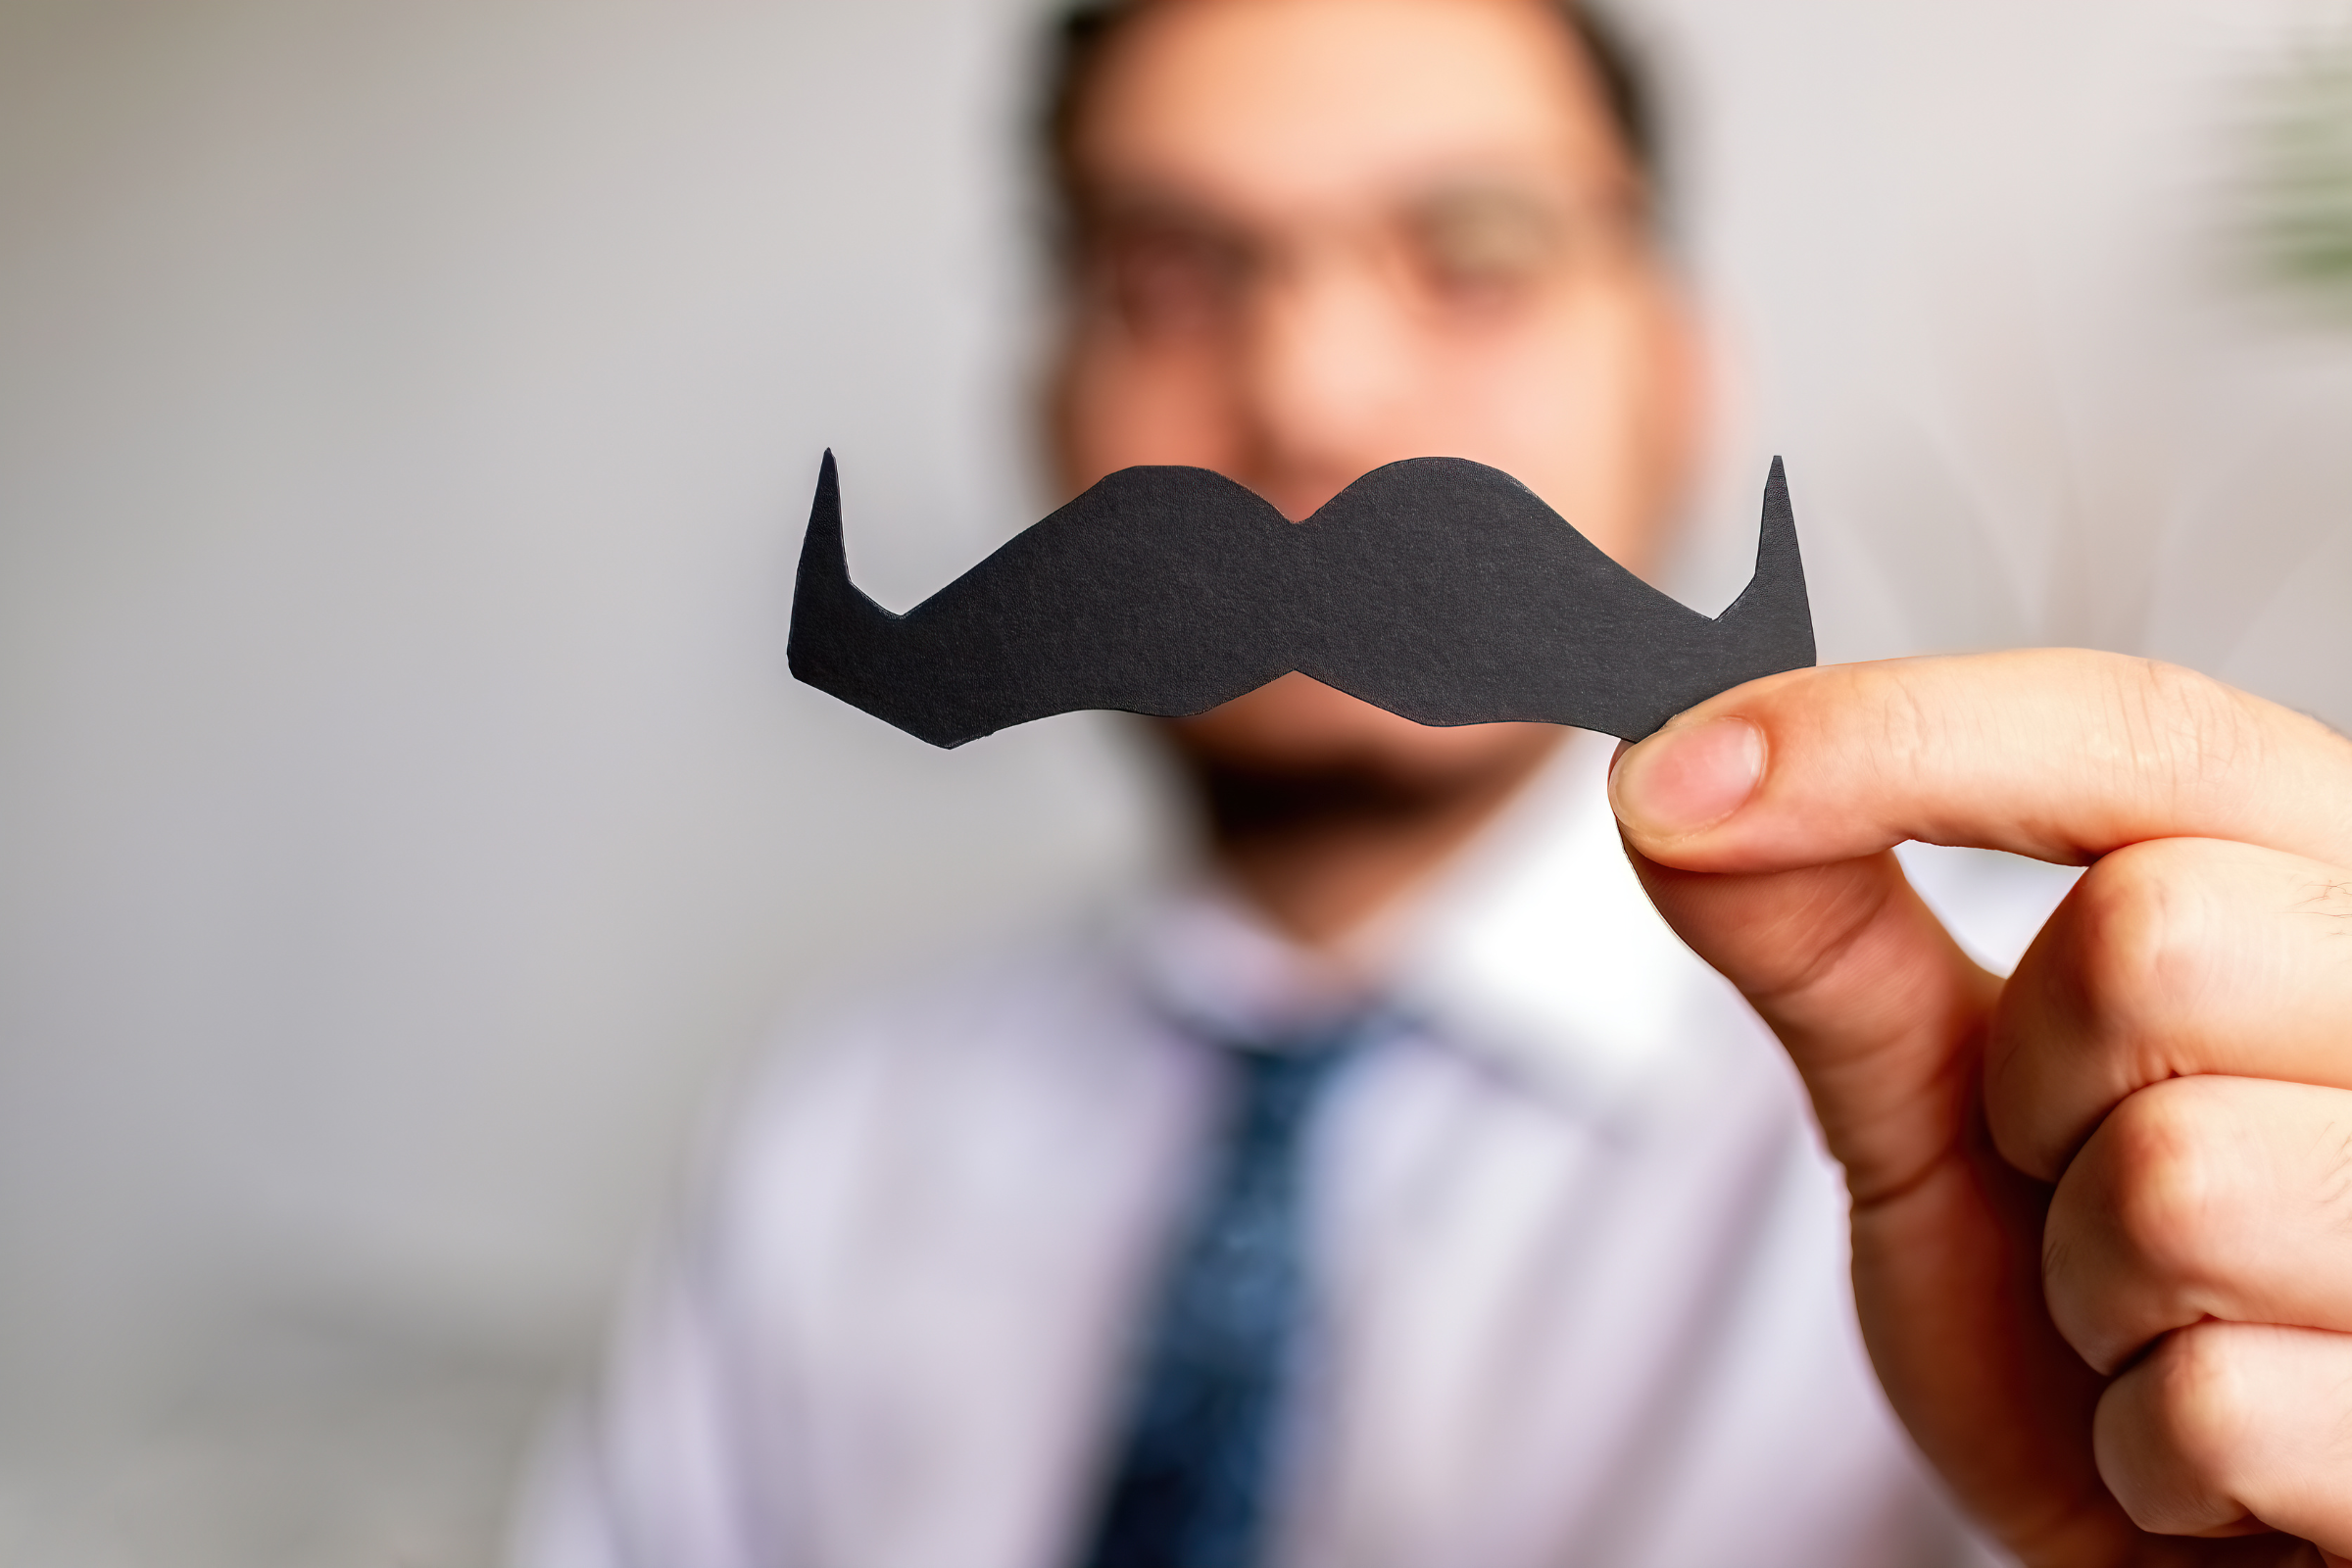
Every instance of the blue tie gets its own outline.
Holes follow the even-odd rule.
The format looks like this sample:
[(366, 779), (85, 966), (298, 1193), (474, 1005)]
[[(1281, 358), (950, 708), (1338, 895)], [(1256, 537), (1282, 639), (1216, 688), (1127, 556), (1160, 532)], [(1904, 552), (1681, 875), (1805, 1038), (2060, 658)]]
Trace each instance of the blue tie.
[(1268, 1494), (1306, 1298), (1301, 1255), (1304, 1136), (1329, 1084), (1370, 1031), (1362, 1019), (1279, 1048), (1229, 1049), (1235, 1081), (1225, 1126), (1195, 1207), (1170, 1258), (1148, 1330), (1120, 1448), (1084, 1568), (1253, 1568), (1264, 1549)]

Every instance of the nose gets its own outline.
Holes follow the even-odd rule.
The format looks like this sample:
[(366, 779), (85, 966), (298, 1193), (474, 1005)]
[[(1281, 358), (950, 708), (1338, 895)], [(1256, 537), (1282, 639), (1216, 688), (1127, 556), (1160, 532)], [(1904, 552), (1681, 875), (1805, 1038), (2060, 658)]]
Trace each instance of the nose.
[(1356, 258), (1327, 254), (1298, 262), (1262, 282), (1252, 302), (1239, 371), (1245, 480), (1294, 520), (1302, 519), (1356, 477), (1385, 463), (1420, 454), (1406, 449), (1416, 383), (1411, 326), (1404, 304), (1371, 267)]

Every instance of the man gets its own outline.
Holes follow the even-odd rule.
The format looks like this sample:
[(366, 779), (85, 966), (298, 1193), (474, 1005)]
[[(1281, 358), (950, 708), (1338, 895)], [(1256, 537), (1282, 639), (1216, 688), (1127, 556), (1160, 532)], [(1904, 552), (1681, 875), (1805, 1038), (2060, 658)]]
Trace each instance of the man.
[[(2187, 675), (2095, 656), (2033, 654), (1797, 672), (1725, 693), (1621, 756), (1533, 725), (1424, 730), (1294, 675), (1165, 732), (1204, 807), (1207, 874), (1117, 926), (928, 979), (797, 1046), (747, 1120), (680, 1264), (632, 1330), (604, 1410), (550, 1487), (531, 1550), (543, 1564), (1138, 1565), (1929, 1564), (1960, 1548), (1876, 1384), (1981, 1532), (2029, 1563), (2313, 1562), (2352, 1546), (2352, 1262), (2342, 1237), (2340, 1150), (2351, 1115), (2352, 747), (2307, 721)], [(1649, 563), (1699, 430), (1696, 347), (1650, 239), (1638, 96), (1588, 24), (1544, 0), (1139, 0), (1075, 24), (1053, 119), (1073, 293), (1052, 421), (1067, 486), (1139, 462), (1214, 466), (1299, 517), (1370, 467), (1427, 453), (1471, 457), (1514, 472), (1620, 561)], [(1968, 962), (1905, 884), (1888, 847), (1910, 837), (2094, 864), (2006, 986)], [(1852, 1295), (1843, 1278), (1847, 1202), (1786, 1063), (1792, 1056), (1851, 1195)], [(1739, 988), (1788, 1052), (1659, 924), (1642, 893)]]

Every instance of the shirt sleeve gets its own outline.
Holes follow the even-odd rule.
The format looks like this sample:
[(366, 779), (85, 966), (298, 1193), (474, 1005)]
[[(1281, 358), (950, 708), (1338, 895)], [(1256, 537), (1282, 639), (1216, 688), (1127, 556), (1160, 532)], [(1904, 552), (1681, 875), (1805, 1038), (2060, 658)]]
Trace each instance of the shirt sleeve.
[(740, 1401), (748, 1371), (731, 1351), (722, 1303), (712, 1299), (703, 1270), (676, 1269), (625, 1326), (600, 1396), (558, 1425), (524, 1490), (511, 1559), (518, 1568), (787, 1568), (800, 1559), (759, 1525), (778, 1502), (774, 1476), (756, 1495), (747, 1486), (747, 1438)]

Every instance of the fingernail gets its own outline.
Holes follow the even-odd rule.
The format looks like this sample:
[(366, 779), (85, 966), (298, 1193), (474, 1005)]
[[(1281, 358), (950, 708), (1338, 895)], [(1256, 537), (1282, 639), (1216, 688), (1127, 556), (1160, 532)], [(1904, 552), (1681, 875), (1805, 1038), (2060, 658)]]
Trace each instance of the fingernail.
[(1764, 771), (1765, 748), (1761, 731), (1745, 718), (1724, 717), (1663, 730), (1619, 755), (1608, 783), (1612, 806), (1621, 821), (1638, 834), (1654, 838), (1677, 838), (1719, 823), (1739, 809), (1751, 797)]

